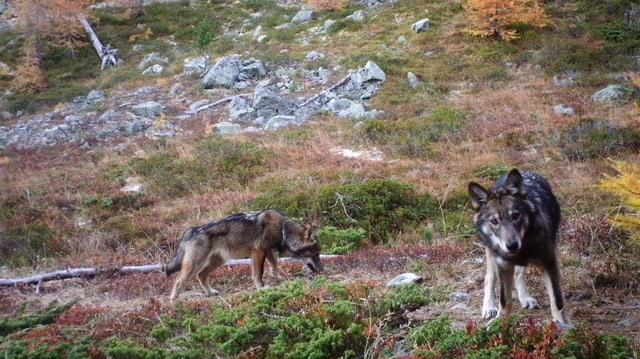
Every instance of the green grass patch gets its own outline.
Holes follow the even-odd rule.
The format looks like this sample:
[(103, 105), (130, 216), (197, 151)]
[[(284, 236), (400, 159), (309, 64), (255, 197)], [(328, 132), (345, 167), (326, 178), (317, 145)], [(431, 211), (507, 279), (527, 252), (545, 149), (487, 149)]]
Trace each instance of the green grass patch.
[[(266, 161), (269, 152), (264, 148), (249, 142), (234, 141), (216, 136), (210, 136), (200, 141), (197, 146), (193, 158), (180, 158), (172, 146), (147, 158), (134, 158), (125, 166), (125, 172), (143, 177), (151, 186), (153, 191), (163, 198), (181, 197), (194, 193), (203, 193), (211, 189), (216, 189), (222, 187), (234, 187), (246, 185), (249, 181), (266, 171)], [(121, 176), (123, 172), (116, 169), (116, 175)]]
[(366, 142), (382, 147), (387, 152), (411, 158), (428, 158), (432, 153), (430, 148), (432, 142), (452, 140), (466, 124), (466, 115), (461, 111), (444, 106), (438, 106), (425, 118), (413, 118), (394, 122), (382, 119), (372, 119), (364, 121), (358, 129), (357, 135)]
[(278, 208), (288, 213), (297, 213), (306, 218), (318, 218), (323, 225), (335, 227), (339, 229), (358, 228), (363, 228), (373, 243), (386, 243), (390, 241), (400, 232), (416, 225), (433, 213), (437, 207), (437, 202), (429, 196), (417, 194), (412, 185), (391, 180), (381, 179), (373, 179), (365, 181), (342, 185), (328, 184), (311, 188), (298, 188), (293, 184), (283, 184), (271, 187), (251, 202), (252, 208)]
[(637, 152), (640, 148), (640, 131), (630, 128), (625, 127), (606, 121), (591, 119), (584, 119), (567, 127), (560, 132), (557, 138), (557, 144), (567, 158), (580, 161), (597, 158), (605, 158), (624, 153)]

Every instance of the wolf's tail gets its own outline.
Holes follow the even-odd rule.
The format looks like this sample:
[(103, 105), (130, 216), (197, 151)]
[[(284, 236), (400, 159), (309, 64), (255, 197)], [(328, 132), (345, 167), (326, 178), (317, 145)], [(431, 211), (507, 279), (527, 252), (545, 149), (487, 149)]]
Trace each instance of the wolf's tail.
[(175, 256), (168, 262), (164, 269), (167, 276), (170, 276), (175, 273), (181, 270), (182, 262), (184, 257), (185, 251), (180, 247), (177, 252)]

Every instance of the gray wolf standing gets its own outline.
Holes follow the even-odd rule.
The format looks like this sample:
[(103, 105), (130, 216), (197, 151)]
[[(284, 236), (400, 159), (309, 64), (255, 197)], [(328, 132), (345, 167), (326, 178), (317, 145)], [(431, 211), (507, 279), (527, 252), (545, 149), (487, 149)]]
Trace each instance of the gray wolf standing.
[(200, 226), (190, 228), (184, 232), (177, 253), (168, 263), (165, 268), (167, 276), (179, 271), (179, 275), (174, 284), (170, 299), (172, 304), (189, 279), (196, 276), (205, 294), (214, 295), (220, 293), (211, 287), (206, 279), (211, 272), (231, 259), (251, 258), (253, 281), (257, 289), (263, 288), (264, 261), (268, 260), (271, 265), (273, 274), (279, 278), (277, 253), (303, 260), (312, 271), (317, 272), (324, 270), (320, 258), (320, 245), (316, 237), (316, 227), (309, 225), (304, 227), (278, 211), (272, 210), (259, 211), (233, 214), (219, 220)]
[[(522, 308), (536, 308), (540, 305), (528, 292), (525, 282), (526, 265), (532, 264), (540, 267), (549, 297), (553, 320), (562, 325), (572, 326), (564, 310), (564, 300), (560, 282), (559, 265), (556, 254), (556, 238), (560, 220), (560, 206), (547, 180), (538, 174), (514, 169), (498, 180), (490, 191), (473, 182), (469, 183), (468, 189), (473, 207), (476, 211), (473, 217), (481, 243), (485, 248), (487, 265), (484, 286), (484, 296), (482, 314), (483, 319), (502, 316), (507, 317), (512, 311), (512, 292), (515, 278), (515, 286)], [(499, 311), (495, 305), (493, 292), (497, 275), (499, 286)]]

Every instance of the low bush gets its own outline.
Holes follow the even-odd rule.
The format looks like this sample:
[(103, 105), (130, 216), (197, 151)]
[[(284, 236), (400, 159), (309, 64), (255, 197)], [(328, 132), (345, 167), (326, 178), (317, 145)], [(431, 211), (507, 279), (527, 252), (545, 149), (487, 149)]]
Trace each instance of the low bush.
[(345, 254), (353, 252), (360, 248), (365, 242), (367, 232), (362, 228), (350, 228), (342, 230), (332, 226), (327, 226), (319, 230), (317, 235), (322, 247), (323, 253), (330, 254)]
[(197, 145), (193, 158), (180, 158), (172, 147), (146, 158), (135, 158), (129, 161), (124, 171), (120, 169), (113, 170), (120, 176), (123, 172), (142, 176), (162, 198), (169, 198), (180, 197), (195, 193), (204, 193), (212, 188), (241, 186), (263, 173), (266, 169), (267, 152), (264, 148), (249, 142), (234, 141), (214, 136), (205, 139)]
[(358, 135), (366, 141), (383, 148), (388, 152), (412, 158), (428, 158), (431, 153), (430, 147), (432, 142), (452, 140), (466, 124), (466, 115), (458, 110), (440, 105), (434, 109), (430, 115), (425, 118), (408, 119), (401, 122), (392, 122), (385, 120), (374, 119), (366, 121), (358, 128)]
[(263, 194), (257, 197), (252, 201), (251, 206), (256, 209), (269, 208), (278, 208), (290, 214), (294, 213), (306, 218), (316, 218), (325, 226), (333, 226), (340, 229), (357, 228), (364, 229), (374, 244), (389, 242), (398, 233), (410, 227), (415, 226), (430, 215), (435, 213), (438, 205), (436, 201), (429, 196), (417, 194), (413, 186), (391, 180), (379, 179), (373, 179), (362, 182), (340, 185), (328, 184), (308, 189), (296, 190), (290, 185), (280, 185), (269, 189)]
[(640, 131), (634, 129), (621, 126), (611, 122), (593, 119), (585, 119), (573, 124), (562, 130), (557, 138), (557, 144), (568, 159), (581, 161), (596, 158), (604, 158), (617, 155), (621, 153), (636, 152), (640, 149)]

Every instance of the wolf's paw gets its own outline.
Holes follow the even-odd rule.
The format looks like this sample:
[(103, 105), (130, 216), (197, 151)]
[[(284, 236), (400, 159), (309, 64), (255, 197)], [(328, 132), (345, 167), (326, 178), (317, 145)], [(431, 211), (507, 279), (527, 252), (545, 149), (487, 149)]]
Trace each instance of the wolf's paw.
[(485, 319), (489, 319), (497, 317), (498, 312), (498, 308), (492, 305), (490, 306), (483, 307), (482, 312), (482, 318)]
[(540, 306), (538, 302), (535, 298), (531, 297), (525, 297), (527, 298), (523, 298), (519, 299), (520, 302), (523, 309), (529, 309), (540, 308)]

